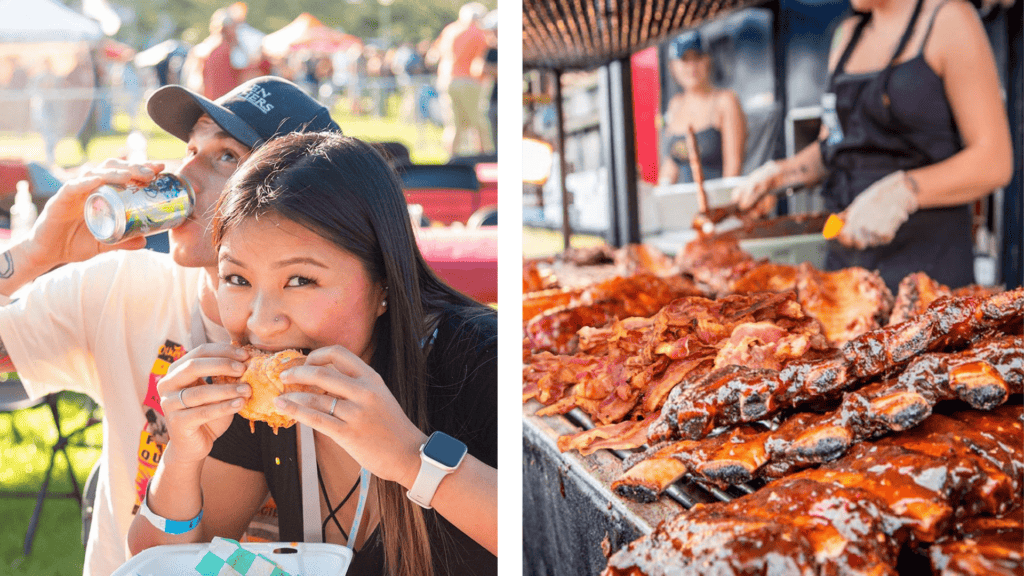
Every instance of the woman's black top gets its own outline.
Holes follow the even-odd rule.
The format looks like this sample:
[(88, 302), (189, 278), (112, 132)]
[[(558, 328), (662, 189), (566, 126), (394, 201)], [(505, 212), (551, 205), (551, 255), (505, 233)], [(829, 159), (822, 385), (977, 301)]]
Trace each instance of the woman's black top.
[[(469, 453), (489, 466), (497, 468), (497, 318), (493, 312), (451, 307), (444, 311), (428, 356), (428, 400), (430, 432), (440, 429), (467, 444)], [(258, 422), (255, 434), (250, 433), (249, 421), (236, 415), (227, 432), (215, 441), (211, 456), (219, 460), (263, 473), (277, 506), (281, 541), (303, 541), (300, 483), (296, 443), (296, 427), (280, 429), (277, 436), (264, 422)], [(497, 574), (497, 561), (495, 557), (432, 510), (424, 510), (431, 539), (436, 575), (480, 575)], [(354, 557), (347, 574), (362, 576), (384, 574), (384, 555), (381, 528), (378, 526)]]
[[(845, 72), (845, 64), (860, 39), (869, 16), (863, 16), (829, 80), (827, 93), (823, 96), (823, 120), (829, 129), (829, 137), (821, 146), (823, 160), (830, 173), (823, 189), (827, 210), (837, 213), (848, 207), (858, 194), (880, 179), (898, 170), (908, 170), (937, 163), (957, 153), (963, 147), (951, 106), (946, 97), (942, 80), (925, 60), (923, 52), (934, 22), (934, 13), (920, 50), (916, 57), (875, 72), (852, 74)], [(968, 206), (962, 206), (918, 210), (903, 224), (890, 244), (864, 250), (847, 248), (834, 241), (830, 242), (826, 267), (831, 270), (854, 266), (878, 270), (892, 291), (907, 274), (920, 271), (953, 288), (973, 283), (973, 246)], [(919, 18), (922, 2), (918, 0), (914, 14), (892, 59), (903, 51)]]

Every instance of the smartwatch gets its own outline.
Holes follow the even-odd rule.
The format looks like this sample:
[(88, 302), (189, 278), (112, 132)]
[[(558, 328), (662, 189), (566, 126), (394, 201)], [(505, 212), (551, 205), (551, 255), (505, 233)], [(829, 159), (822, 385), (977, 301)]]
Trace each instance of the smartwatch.
[(422, 507), (428, 509), (432, 508), (430, 504), (438, 486), (445, 476), (455, 471), (463, 461), (468, 451), (464, 443), (440, 431), (435, 431), (420, 448), (421, 466), (415, 482), (407, 493), (407, 497), (412, 501)]
[(148, 503), (148, 485), (146, 493), (139, 509), (139, 514), (146, 518), (153, 526), (165, 533), (172, 535), (180, 535), (195, 529), (199, 524), (203, 515), (202, 507), (196, 517), (190, 520), (184, 521), (172, 520), (158, 515), (149, 508)]

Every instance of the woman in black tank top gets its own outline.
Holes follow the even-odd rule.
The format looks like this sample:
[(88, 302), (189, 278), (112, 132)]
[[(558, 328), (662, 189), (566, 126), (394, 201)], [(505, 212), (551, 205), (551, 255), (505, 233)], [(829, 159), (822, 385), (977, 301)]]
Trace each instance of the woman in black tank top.
[(961, 0), (854, 0), (851, 5), (859, 13), (839, 25), (833, 44), (827, 90), (823, 98), (823, 126), (819, 140), (793, 157), (766, 165), (733, 193), (742, 206), (749, 203), (758, 190), (790, 185), (811, 186), (821, 182), (827, 210), (842, 213), (846, 223), (840, 236), (829, 244), (826, 267), (832, 269), (856, 266), (878, 270), (893, 291), (905, 275), (920, 271), (953, 288), (973, 283), (973, 244), (968, 204), (1007, 184), (1013, 171), (1009, 128), (991, 48), (974, 7)]
[(690, 31), (676, 39), (671, 46), (672, 61), (669, 66), (673, 77), (683, 90), (672, 97), (665, 112), (665, 128), (662, 138), (662, 161), (660, 166), (659, 183), (666, 184), (693, 182), (693, 177), (689, 161), (686, 136), (688, 128), (693, 127), (705, 179), (739, 176), (743, 161), (746, 129), (745, 118), (737, 96), (733, 91), (715, 87), (711, 81), (711, 59), (698, 32)]

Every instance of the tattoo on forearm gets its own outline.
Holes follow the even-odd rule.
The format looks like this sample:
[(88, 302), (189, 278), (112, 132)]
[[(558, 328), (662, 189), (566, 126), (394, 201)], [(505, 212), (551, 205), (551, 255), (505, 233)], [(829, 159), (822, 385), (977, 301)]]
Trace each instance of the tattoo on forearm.
[(9, 251), (6, 251), (2, 254), (3, 258), (1, 263), (0, 261), (0, 278), (5, 279), (10, 278), (14, 272), (14, 266), (12, 258)]
[(825, 176), (823, 170), (813, 162), (804, 161), (786, 171), (784, 177), (788, 185), (801, 185), (808, 186), (815, 183)]

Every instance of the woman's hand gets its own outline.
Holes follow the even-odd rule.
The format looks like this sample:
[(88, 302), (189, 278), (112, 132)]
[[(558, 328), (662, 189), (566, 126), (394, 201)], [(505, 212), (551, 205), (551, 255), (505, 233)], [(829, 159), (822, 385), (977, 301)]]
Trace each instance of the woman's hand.
[(913, 178), (903, 171), (897, 171), (879, 180), (860, 193), (843, 213), (844, 226), (836, 239), (845, 246), (862, 250), (866, 248), (887, 244), (892, 241), (899, 228), (918, 207), (916, 188)]
[(222, 343), (213, 343), (197, 347), (172, 364), (157, 386), (170, 438), (164, 460), (170, 458), (175, 462), (199, 462), (207, 457), (215, 440), (227, 430), (234, 414), (238, 412), (251, 392), (249, 385), (244, 383), (222, 384), (206, 384), (202, 379), (215, 376), (241, 377), (245, 370), (244, 360), (249, 356), (245, 349)]
[(762, 198), (765, 194), (782, 186), (783, 182), (783, 171), (782, 166), (778, 161), (771, 160), (750, 173), (737, 187), (732, 190), (732, 200), (737, 203), (741, 210), (753, 210), (756, 204), (756, 212), (762, 215), (766, 214), (773, 208), (775, 203), (773, 197)]
[(380, 376), (357, 356), (342, 346), (332, 346), (312, 351), (305, 364), (283, 371), (281, 378), (283, 383), (315, 385), (327, 394), (296, 392), (283, 394), (274, 401), (282, 413), (330, 437), (362, 466), (381, 479), (395, 481), (408, 488), (414, 483), (420, 465), (419, 448), (427, 438), (409, 419)]

